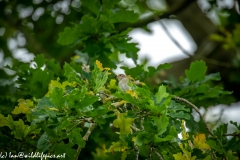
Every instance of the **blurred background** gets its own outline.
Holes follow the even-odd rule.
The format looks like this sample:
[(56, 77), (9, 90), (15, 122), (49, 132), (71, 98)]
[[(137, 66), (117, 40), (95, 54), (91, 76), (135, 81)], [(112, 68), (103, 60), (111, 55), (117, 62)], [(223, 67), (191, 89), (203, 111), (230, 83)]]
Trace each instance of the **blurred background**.
[[(208, 73), (220, 72), (222, 79), (218, 85), (224, 86), (225, 90), (233, 91), (232, 101), (237, 102), (227, 105), (218, 105), (201, 111), (204, 113), (206, 120), (214, 124), (222, 122), (226, 123), (231, 120), (240, 122), (240, 118), (238, 115), (240, 111), (240, 69), (240, 13), (239, 8), (240, 0), (133, 0), (123, 0), (118, 4), (133, 10), (141, 15), (139, 21), (132, 23), (117, 24), (115, 29), (122, 31), (129, 27), (135, 28), (129, 34), (133, 41), (138, 43), (140, 49), (139, 54), (139, 62), (146, 61), (146, 66), (157, 66), (162, 63), (172, 63), (172, 68), (156, 75), (150, 80), (152, 84), (156, 84), (166, 79), (178, 80), (179, 76), (184, 76), (185, 69), (189, 68), (191, 62), (202, 59), (207, 63), (208, 69)], [(82, 15), (78, 12), (81, 8), (81, 2), (78, 0), (30, 0), (26, 1), (8, 0), (0, 0), (0, 102), (1, 112), (8, 113), (17, 102), (18, 98), (29, 98), (27, 91), (17, 89), (19, 85), (16, 81), (21, 73), (16, 71), (22, 64), (31, 65), (30, 61), (37, 55), (42, 54), (48, 59), (54, 59), (53, 66), (56, 62), (62, 67), (65, 62), (70, 62), (72, 57), (76, 55), (81, 48), (74, 46), (62, 46), (57, 43), (58, 35), (62, 31), (73, 22), (79, 22)], [(134, 67), (132, 60), (123, 55), (119, 55), (119, 60), (123, 62), (113, 72), (118, 73), (122, 72), (119, 67), (123, 65)], [(42, 96), (36, 93), (36, 98)]]

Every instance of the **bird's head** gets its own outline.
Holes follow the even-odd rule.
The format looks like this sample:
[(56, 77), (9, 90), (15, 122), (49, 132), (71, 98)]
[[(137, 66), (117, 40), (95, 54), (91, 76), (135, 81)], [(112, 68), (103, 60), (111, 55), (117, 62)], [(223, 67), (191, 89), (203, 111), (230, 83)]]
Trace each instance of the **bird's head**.
[(119, 74), (118, 76), (117, 74), (117, 78), (119, 81), (127, 77), (126, 76), (125, 74)]

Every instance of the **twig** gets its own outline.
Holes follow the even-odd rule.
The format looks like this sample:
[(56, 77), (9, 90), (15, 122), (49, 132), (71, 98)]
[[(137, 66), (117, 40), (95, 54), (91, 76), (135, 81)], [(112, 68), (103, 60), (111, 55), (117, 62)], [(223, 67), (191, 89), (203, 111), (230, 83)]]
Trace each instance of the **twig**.
[[(73, 120), (73, 123), (75, 121), (79, 122), (75, 124), (74, 126), (68, 130), (67, 133), (71, 132), (73, 129), (76, 128), (78, 125), (80, 125), (82, 122), (89, 122), (89, 123), (92, 123), (93, 120), (91, 117), (89, 118), (80, 117), (79, 120)], [(79, 121), (80, 120), (80, 121)]]
[(151, 160), (152, 158), (152, 154), (153, 148), (151, 146), (149, 150), (149, 155), (148, 159)]
[(189, 105), (197, 112), (204, 123), (206, 127), (206, 128), (212, 137), (217, 138), (215, 136), (210, 129), (207, 124), (204, 118), (200, 112), (198, 108), (199, 107), (197, 107), (193, 104), (187, 100), (186, 99), (175, 96), (175, 97), (172, 98), (177, 101), (183, 102)]
[(223, 134), (223, 136), (235, 136), (239, 138), (240, 138), (240, 133), (239, 133), (233, 132), (235, 133)]
[(215, 155), (214, 151), (210, 153), (211, 157), (212, 160), (216, 160), (217, 159), (213, 156)]
[(82, 123), (82, 121), (80, 121), (77, 123), (71, 128), (66, 132), (68, 133), (72, 131), (72, 130)]
[[(176, 5), (174, 5), (170, 8), (169, 9), (168, 11), (158, 16), (161, 20), (163, 18), (167, 18), (171, 15), (173, 15), (179, 13), (185, 9), (192, 3), (196, 0), (185, 0), (183, 1), (179, 2), (181, 3), (176, 3)], [(133, 23), (126, 23), (122, 24), (117, 27), (116, 28), (117, 31), (121, 32), (127, 29), (128, 28), (139, 28), (145, 26), (150, 23), (155, 21), (155, 20), (154, 16), (150, 16), (146, 18), (138, 21), (139, 22)]]
[[(164, 31), (173, 43), (186, 55), (192, 58), (197, 59), (182, 47), (182, 46), (172, 35), (162, 21), (156, 16), (154, 17), (156, 21), (158, 21), (161, 25)], [(228, 68), (237, 68), (232, 65), (232, 64), (216, 60), (217, 59), (213, 59), (200, 56), (202, 57), (199, 58), (201, 58), (207, 62), (207, 63), (220, 66)]]
[(141, 130), (137, 128), (134, 122), (133, 125), (132, 124), (131, 129), (135, 131), (136, 132)]
[(157, 152), (155, 148), (153, 148), (154, 152), (154, 153), (158, 158), (160, 160), (164, 160), (162, 156), (161, 157), (160, 153)]
[(199, 57), (201, 58), (205, 61), (210, 64), (216, 65), (228, 68), (236, 68), (236, 67), (229, 63), (223, 62), (224, 61), (219, 61), (215, 59), (208, 58), (204, 57)]
[(128, 113), (127, 106), (126, 108), (126, 103), (124, 103), (123, 108), (124, 112)]
[(139, 118), (144, 118), (152, 114), (151, 112), (147, 112), (143, 111), (145, 112), (139, 111), (141, 112), (137, 112), (136, 114), (140, 114), (140, 116), (137, 116), (136, 119)]
[[(90, 127), (88, 129), (86, 133), (83, 138), (83, 139), (85, 142), (89, 139), (88, 138), (92, 132), (96, 125), (96, 123), (92, 123)], [(76, 160), (78, 160), (78, 158), (82, 149), (82, 146), (79, 145), (77, 151), (76, 155), (75, 156)]]
[(135, 145), (136, 156), (136, 160), (138, 160), (139, 154), (139, 147), (138, 149), (137, 145)]
[(145, 130), (143, 125), (144, 119), (144, 117), (142, 117), (140, 121), (141, 130), (144, 131)]
[(158, 21), (161, 25), (163, 29), (167, 35), (171, 40), (171, 42), (172, 40), (174, 44), (186, 55), (190, 57), (191, 57), (193, 56), (181, 46), (178, 42), (172, 35), (168, 30), (162, 21), (157, 17), (155, 17), (156, 21)]

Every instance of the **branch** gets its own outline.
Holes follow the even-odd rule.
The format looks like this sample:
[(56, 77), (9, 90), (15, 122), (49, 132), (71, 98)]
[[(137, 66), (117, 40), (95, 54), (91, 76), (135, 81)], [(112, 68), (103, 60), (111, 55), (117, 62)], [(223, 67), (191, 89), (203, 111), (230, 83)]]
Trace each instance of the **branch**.
[[(173, 43), (186, 55), (191, 58), (197, 59), (199, 58), (197, 58), (192, 55), (182, 47), (182, 46), (172, 35), (164, 24), (159, 18), (155, 16), (154, 19), (155, 17), (156, 21), (158, 21), (162, 27), (164, 31)], [(215, 65), (224, 67), (229, 68), (236, 68), (236, 67), (229, 63), (224, 62), (209, 58), (207, 58), (202, 56), (198, 57), (201, 58), (207, 62), (207, 63)]]
[(155, 148), (153, 148), (154, 152), (154, 153), (158, 158), (160, 160), (164, 160), (162, 156), (161, 157), (160, 153), (157, 152)]
[(144, 117), (142, 117), (140, 121), (141, 130), (144, 131), (145, 130), (143, 125), (144, 121)]
[(163, 29), (167, 35), (171, 40), (171, 42), (172, 40), (174, 44), (186, 55), (190, 57), (191, 57), (193, 56), (181, 46), (182, 45), (178, 43), (178, 42), (172, 35), (168, 30), (162, 21), (157, 17), (155, 17), (156, 21), (158, 21), (161, 25)]
[(197, 112), (204, 123), (206, 127), (206, 128), (210, 134), (213, 138), (217, 138), (215, 136), (210, 129), (207, 124), (204, 118), (200, 112), (198, 108), (199, 107), (197, 107), (193, 104), (187, 100), (186, 99), (175, 96), (174, 98), (173, 96), (173, 100), (174, 100), (186, 103), (187, 104), (190, 106)]
[(239, 133), (233, 132), (235, 133), (223, 134), (223, 136), (235, 136), (239, 138), (240, 138), (240, 133)]
[(137, 145), (135, 145), (136, 156), (136, 160), (138, 160), (139, 154), (139, 147), (138, 149)]
[[(88, 129), (85, 135), (84, 135), (83, 139), (85, 142), (89, 139), (88, 138), (92, 132), (95, 127), (96, 127), (96, 123), (92, 123), (90, 127)], [(78, 158), (82, 149), (82, 148), (79, 144), (77, 151), (76, 156), (75, 154), (76, 160), (78, 160)]]
[(82, 121), (80, 121), (77, 123), (71, 128), (66, 132), (68, 133), (72, 131), (72, 130), (82, 123)]
[[(196, 0), (184, 0), (184, 1), (177, 4), (172, 7), (166, 12), (159, 16), (157, 17), (160, 19), (165, 18), (169, 18), (170, 15), (172, 15), (176, 14), (180, 12), (186, 8), (193, 2)], [(139, 21), (135, 23), (127, 23), (123, 24), (118, 27), (116, 27), (116, 31), (117, 29), (120, 33), (121, 32), (125, 30), (130, 27), (135, 28), (146, 26), (148, 24), (155, 21), (155, 16), (151, 16)]]
[(148, 159), (151, 160), (152, 160), (152, 154), (153, 148), (151, 147), (150, 146)]
[(208, 63), (211, 64), (224, 67), (229, 68), (238, 68), (234, 66), (230, 63), (226, 63), (226, 62), (219, 61), (215, 59), (208, 58), (204, 57), (199, 57), (201, 58)]
[(135, 124), (133, 122), (133, 126), (132, 124), (131, 129), (135, 131), (135, 132), (140, 131), (141, 131), (141, 130), (137, 128)]
[[(77, 126), (80, 125), (82, 122), (89, 122), (89, 123), (92, 123), (93, 122), (93, 119), (91, 117), (89, 118), (80, 117), (79, 120), (74, 120), (72, 122), (78, 122), (71, 128), (67, 132), (68, 133), (71, 132), (73, 129), (76, 128)], [(80, 120), (80, 121), (79, 121)], [(70, 122), (71, 122), (71, 121)]]

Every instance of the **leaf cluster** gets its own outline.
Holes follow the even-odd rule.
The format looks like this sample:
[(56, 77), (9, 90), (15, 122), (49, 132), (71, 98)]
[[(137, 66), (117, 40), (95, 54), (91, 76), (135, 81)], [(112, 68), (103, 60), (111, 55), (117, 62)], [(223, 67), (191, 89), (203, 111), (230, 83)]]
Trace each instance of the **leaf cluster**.
[[(6, 127), (11, 130), (11, 134), (16, 140), (24, 140), (24, 145), (31, 143), (30, 136), (35, 135), (35, 151), (58, 154), (62, 153), (66, 153), (66, 158), (71, 159), (75, 158), (83, 148), (91, 146), (91, 152), (95, 148), (97, 152), (92, 152), (92, 156), (97, 159), (103, 156), (108, 160), (117, 155), (111, 155), (111, 153), (119, 152), (122, 153), (121, 160), (135, 156), (135, 152), (140, 152), (140, 157), (147, 157), (153, 153), (153, 150), (159, 154), (165, 159), (180, 159), (188, 157), (192, 157), (192, 159), (201, 158), (209, 159), (209, 154), (216, 157), (224, 157), (233, 158), (239, 152), (238, 148), (231, 145), (233, 138), (237, 146), (239, 142), (238, 135), (238, 131), (234, 132), (234, 137), (230, 140), (226, 138), (227, 135), (226, 124), (220, 126), (214, 132), (215, 137), (211, 137), (207, 130), (194, 130), (189, 124), (203, 128), (201, 125), (206, 125), (201, 120), (198, 122), (194, 120), (189, 108), (188, 104), (181, 103), (173, 99), (174, 95), (167, 91), (166, 85), (159, 85), (157, 91), (151, 91), (147, 85), (139, 86), (142, 83), (131, 84), (132, 90), (124, 92), (115, 86), (111, 77), (111, 73), (108, 68), (104, 68), (100, 61), (96, 61), (93, 70), (83, 70), (79, 73), (67, 63), (64, 66), (64, 82), (60, 78), (51, 81), (48, 87), (48, 91), (43, 98), (36, 101), (24, 100), (19, 100), (19, 104), (12, 112), (12, 114), (24, 114), (26, 118), (15, 121), (11, 115), (5, 116), (1, 115), (1, 127)], [(196, 83), (201, 80), (191, 79), (191, 73), (197, 68), (206, 68), (202, 61), (196, 61), (187, 72), (187, 81)], [(109, 142), (95, 136), (103, 134), (104, 129), (108, 132), (107, 134), (113, 136), (108, 138)], [(204, 80), (208, 79), (212, 76), (203, 76), (200, 84), (204, 84)], [(186, 126), (190, 126), (191, 132), (186, 132)], [(28, 152), (30, 151), (23, 148), (19, 149)], [(95, 145), (88, 142), (95, 141)], [(182, 138), (177, 137), (182, 133)], [(239, 126), (232, 122), (239, 129)], [(20, 151), (15, 148), (15, 152)]]

